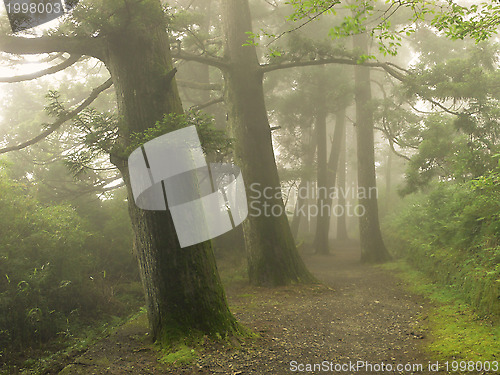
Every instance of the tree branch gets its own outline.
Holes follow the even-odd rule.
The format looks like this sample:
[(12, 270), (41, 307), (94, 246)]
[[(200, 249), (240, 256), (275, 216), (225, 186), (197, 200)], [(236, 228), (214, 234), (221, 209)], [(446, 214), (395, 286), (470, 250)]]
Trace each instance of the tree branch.
[(220, 91), (222, 90), (222, 86), (221, 84), (209, 83), (205, 83), (189, 81), (180, 80), (176, 80), (178, 86), (187, 88), (203, 90), (209, 90)]
[(215, 98), (204, 103), (190, 107), (190, 110), (193, 110), (198, 111), (213, 105), (216, 104), (220, 103), (224, 101), (224, 98), (222, 97), (218, 97), (220, 98)]
[(395, 143), (399, 145), (399, 143), (395, 142), (395, 138), (390, 134), (389, 130), (385, 128), (375, 127), (375, 129), (381, 131), (386, 137), (389, 142), (390, 147), (393, 153), (399, 157), (400, 157), (408, 161), (411, 161), (411, 158), (399, 152), (395, 149), (394, 144)]
[(57, 52), (66, 52), (75, 55), (85, 55), (92, 56), (97, 58), (101, 58), (100, 47), (96, 38), (82, 38), (62, 36), (46, 36), (33, 38), (10, 36), (0, 36), (0, 51), (8, 53), (21, 55), (24, 54), (41, 54)]
[(17, 145), (7, 147), (0, 149), (0, 155), (8, 152), (20, 150), (37, 143), (47, 137), (63, 125), (67, 121), (71, 119), (79, 113), (86, 108), (98, 97), (100, 93), (111, 87), (113, 83), (111, 78), (105, 82), (101, 85), (93, 90), (87, 99), (84, 101), (74, 109), (62, 115), (44, 131), (35, 137), (27, 141)]
[(67, 68), (77, 62), (81, 58), (80, 54), (75, 56), (71, 56), (62, 63), (43, 70), (37, 72), (24, 75), (17, 76), (11, 77), (0, 77), (0, 83), (9, 83), (26, 81), (36, 79), (46, 75), (54, 74)]
[(395, 70), (392, 66), (393, 64), (386, 63), (382, 62), (365, 61), (360, 63), (357, 59), (343, 58), (327, 58), (323, 59), (304, 61), (300, 61), (283, 63), (271, 64), (261, 64), (261, 71), (265, 73), (277, 70), (299, 67), (316, 66), (330, 64), (341, 64), (348, 65), (372, 67), (376, 67), (384, 69), (388, 73), (392, 76), (402, 82), (405, 78), (405, 75)]
[(408, 161), (411, 161), (411, 158), (397, 151), (394, 146), (394, 142), (390, 141), (389, 140), (389, 144), (391, 149), (393, 153), (399, 157), (400, 157)]
[(451, 109), (446, 107), (442, 104), (433, 99), (431, 99), (427, 97), (423, 94), (421, 92), (417, 92), (416, 95), (420, 96), (423, 99), (428, 101), (432, 104), (440, 108), (445, 112), (459, 117), (460, 113), (455, 111)]
[(177, 49), (172, 49), (172, 57), (177, 59), (181, 59), (187, 61), (192, 61), (207, 65), (216, 67), (221, 70), (224, 70), (228, 68), (228, 66), (222, 59), (213, 57), (204, 56), (202, 55), (198, 55)]
[[(299, 67), (316, 66), (329, 64), (359, 65), (368, 67), (381, 68), (387, 72), (387, 73), (401, 82), (403, 83), (409, 73), (409, 71), (390, 62), (368, 61), (360, 63), (356, 59), (340, 58), (328, 58), (326, 59), (312, 60), (273, 64), (261, 64), (261, 69), (263, 73), (265, 73), (277, 70)], [(450, 114), (458, 116), (460, 113), (452, 110), (435, 100), (427, 96), (422, 92), (416, 92), (417, 95)]]

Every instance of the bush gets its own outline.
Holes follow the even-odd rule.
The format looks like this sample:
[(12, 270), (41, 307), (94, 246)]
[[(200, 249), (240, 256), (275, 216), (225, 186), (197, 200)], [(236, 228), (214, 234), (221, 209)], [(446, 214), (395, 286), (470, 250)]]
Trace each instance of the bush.
[(442, 182), (434, 186), (429, 194), (418, 194), (406, 198), (402, 208), (387, 221), (385, 231), (389, 247), (395, 255), (407, 257), (411, 264), (423, 271), (442, 284), (454, 287), (463, 298), (481, 313), (491, 315), (496, 319), (500, 318), (500, 180), (498, 172), (494, 172), (464, 184)]
[[(28, 348), (36, 348), (62, 334), (71, 334), (70, 330), (77, 330), (84, 324), (100, 319), (105, 315), (117, 315), (124, 312), (131, 302), (118, 298), (113, 289), (119, 280), (124, 283), (137, 280), (137, 272), (131, 252), (130, 223), (122, 211), (126, 212), (126, 206), (122, 201), (118, 209), (111, 200), (93, 214), (92, 219), (99, 217), (107, 223), (98, 227), (81, 216), (74, 208), (67, 204), (43, 205), (31, 196), (28, 188), (7, 178), (4, 170), (0, 169), (0, 349), (0, 355)], [(142, 302), (134, 290), (134, 295), (139, 301), (134, 307)]]

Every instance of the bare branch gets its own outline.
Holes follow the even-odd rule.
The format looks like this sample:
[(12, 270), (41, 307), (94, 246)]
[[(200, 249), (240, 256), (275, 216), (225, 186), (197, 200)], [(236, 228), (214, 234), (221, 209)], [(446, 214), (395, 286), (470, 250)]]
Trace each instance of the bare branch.
[(315, 15), (314, 16), (310, 16), (306, 21), (298, 26), (291, 29), (283, 32), (272, 39), (267, 45), (267, 47), (268, 47), (275, 42), (287, 34), (290, 34), (304, 27), (310, 23), (317, 19), (324, 14), (329, 11), (336, 5), (340, 4), (340, 1), (334, 1), (329, 5)]
[(46, 75), (54, 74), (67, 68), (77, 62), (82, 56), (76, 55), (78, 56), (71, 56), (62, 63), (43, 70), (37, 72), (24, 75), (17, 76), (11, 77), (0, 77), (0, 82), (5, 83), (9, 83), (26, 81), (36, 79)]
[(53, 54), (48, 54), (50, 55), (45, 58), (40, 60), (39, 62), (42, 63), (49, 63), (59, 58), (63, 58), (64, 54), (64, 52), (60, 52)]
[(194, 110), (196, 111), (201, 110), (208, 107), (212, 106), (212, 105), (220, 103), (224, 101), (224, 99), (223, 97), (219, 97), (208, 101), (208, 102), (190, 107), (190, 110)]
[(8, 152), (20, 150), (37, 143), (47, 137), (63, 125), (67, 121), (74, 117), (93, 102), (98, 97), (100, 93), (111, 87), (113, 83), (111, 78), (105, 82), (101, 85), (93, 90), (87, 99), (84, 101), (74, 109), (62, 115), (44, 131), (35, 137), (27, 141), (20, 144), (14, 146), (10, 146), (0, 149), (0, 155)]
[(394, 143), (399, 144), (397, 143), (396, 143), (392, 135), (390, 134), (389, 133), (387, 129), (384, 129), (379, 127), (375, 127), (375, 129), (381, 131), (385, 135), (389, 142), (390, 147), (393, 153), (399, 157), (400, 157), (408, 161), (411, 161), (411, 158), (397, 151), (394, 146)]
[(411, 158), (397, 151), (394, 146), (394, 142), (390, 141), (389, 144), (391, 149), (393, 153), (399, 157), (400, 157), (408, 161), (411, 161)]
[(176, 80), (178, 86), (187, 88), (203, 90), (208, 90), (221, 91), (222, 89), (222, 85), (220, 84), (209, 83), (205, 83), (189, 81), (180, 80)]
[(392, 68), (393, 64), (389, 65), (389, 63), (368, 61), (360, 62), (356, 59), (352, 58), (328, 58), (324, 59), (321, 59), (305, 61), (300, 61), (283, 63), (271, 64), (262, 64), (261, 67), (262, 72), (265, 73), (277, 70), (293, 68), (298, 67), (317, 66), (329, 64), (337, 64), (352, 65), (357, 66), (359, 65), (369, 67), (375, 67), (384, 69), (388, 73), (395, 78), (401, 81), (405, 80), (405, 75), (399, 72)]
[(445, 112), (459, 117), (460, 113), (453, 110), (444, 106), (444, 105), (433, 99), (427, 97), (423, 94), (419, 92), (415, 93), (423, 99), (428, 101), (432, 104), (440, 108)]
[(172, 57), (178, 59), (188, 61), (192, 61), (207, 65), (216, 67), (221, 70), (224, 70), (228, 68), (228, 66), (223, 60), (219, 58), (200, 55), (198, 55), (180, 50), (181, 49), (172, 49)]
[(61, 36), (46, 36), (33, 38), (10, 36), (0, 36), (0, 51), (13, 54), (21, 55), (26, 54), (30, 55), (37, 54), (43, 54), (57, 52), (66, 52), (75, 55), (85, 55), (100, 58), (102, 54), (100, 52), (100, 45), (97, 38), (85, 38)]

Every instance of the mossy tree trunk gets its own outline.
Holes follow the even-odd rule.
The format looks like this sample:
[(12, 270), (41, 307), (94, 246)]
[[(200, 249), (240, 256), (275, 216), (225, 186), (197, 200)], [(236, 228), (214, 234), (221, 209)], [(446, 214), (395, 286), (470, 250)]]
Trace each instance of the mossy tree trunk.
[[(364, 207), (365, 213), (359, 217), (361, 253), (361, 260), (365, 262), (383, 262), (389, 259), (389, 255), (382, 238), (379, 221), (377, 187), (376, 183), (374, 137), (374, 125), (370, 75), (370, 68), (361, 66), (354, 67), (355, 87), (356, 117), (357, 152), (358, 166), (358, 200), (360, 205)], [(367, 35), (361, 34), (354, 37), (354, 46), (358, 53), (366, 53), (368, 46)]]
[[(210, 241), (182, 249), (179, 244), (170, 211), (144, 211), (135, 205), (131, 190), (126, 161), (115, 157), (113, 161), (122, 173), (129, 192), (129, 211), (135, 235), (135, 247), (146, 297), (149, 321), (153, 339), (163, 341), (177, 339), (198, 330), (206, 334), (223, 334), (237, 330), (238, 325), (229, 310), (217, 270)], [(119, 128), (123, 146), (127, 146), (130, 135), (135, 132), (142, 132), (151, 127), (166, 114), (183, 112), (175, 81), (168, 37), (162, 14), (160, 1), (136, 2), (134, 11), (139, 15), (129, 22), (128, 27), (115, 34), (107, 33), (103, 60), (111, 74), (116, 92), (120, 119)], [(139, 17), (141, 10), (146, 14), (157, 14), (158, 18)]]
[(225, 40), (225, 60), (228, 66), (224, 72), (226, 85), (225, 98), (228, 109), (228, 117), (235, 140), (235, 153), (237, 165), (241, 168), (246, 185), (249, 204), (249, 216), (244, 223), (245, 242), (248, 260), (249, 279), (252, 284), (274, 286), (298, 282), (312, 282), (313, 278), (307, 270), (297, 251), (280, 194), (281, 190), (265, 103), (263, 87), (263, 75), (254, 46), (243, 46), (248, 40), (248, 33), (252, 28), (248, 0), (221, 0)]

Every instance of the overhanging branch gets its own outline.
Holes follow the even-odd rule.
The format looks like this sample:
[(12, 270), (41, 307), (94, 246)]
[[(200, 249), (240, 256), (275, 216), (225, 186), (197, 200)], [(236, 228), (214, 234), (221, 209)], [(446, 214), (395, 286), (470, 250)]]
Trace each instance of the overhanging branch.
[(96, 38), (88, 38), (61, 36), (47, 36), (32, 38), (12, 36), (5, 36), (0, 36), (0, 51), (8, 53), (20, 55), (27, 54), (31, 55), (36, 54), (43, 54), (57, 52), (66, 52), (75, 55), (86, 55), (98, 58), (101, 56), (99, 44)]
[(204, 103), (190, 107), (190, 110), (198, 111), (216, 104), (220, 103), (224, 101), (224, 99), (223, 97), (219, 97), (208, 101)]
[(223, 60), (215, 57), (204, 56), (202, 55), (198, 55), (177, 49), (172, 49), (172, 57), (178, 59), (188, 61), (192, 61), (211, 66), (217, 67), (218, 69), (225, 70), (228, 66)]
[(180, 79), (176, 80), (178, 86), (187, 88), (203, 90), (209, 90), (220, 91), (222, 90), (222, 86), (221, 84), (209, 83), (205, 83), (190, 81), (178, 80)]
[(0, 82), (5, 83), (10, 83), (26, 81), (36, 79), (46, 75), (54, 74), (67, 68), (75, 63), (81, 58), (80, 54), (75, 56), (71, 56), (62, 63), (43, 70), (37, 72), (24, 75), (17, 76), (11, 77), (0, 77)]
[[(317, 66), (331, 64), (340, 64), (358, 66), (375, 67), (383, 69), (392, 76), (400, 81), (405, 80), (405, 75), (399, 72), (394, 68), (394, 64), (385, 63), (376, 61), (377, 62), (370, 61), (360, 62), (356, 59), (348, 58), (327, 58), (325, 59), (321, 59), (305, 61), (300, 61), (283, 63), (269, 64), (261, 64), (261, 72), (266, 73), (277, 70), (288, 69), (298, 67)], [(398, 67), (398, 69), (403, 70), (403, 69)]]
[(111, 87), (113, 83), (111, 78), (95, 89), (94, 89), (86, 100), (72, 110), (63, 114), (53, 123), (45, 130), (41, 133), (35, 137), (27, 141), (20, 144), (14, 146), (10, 146), (0, 149), (0, 155), (8, 152), (20, 150), (37, 143), (47, 137), (63, 125), (67, 121), (73, 118), (79, 113), (86, 108), (95, 100), (96, 100), (100, 93)]

